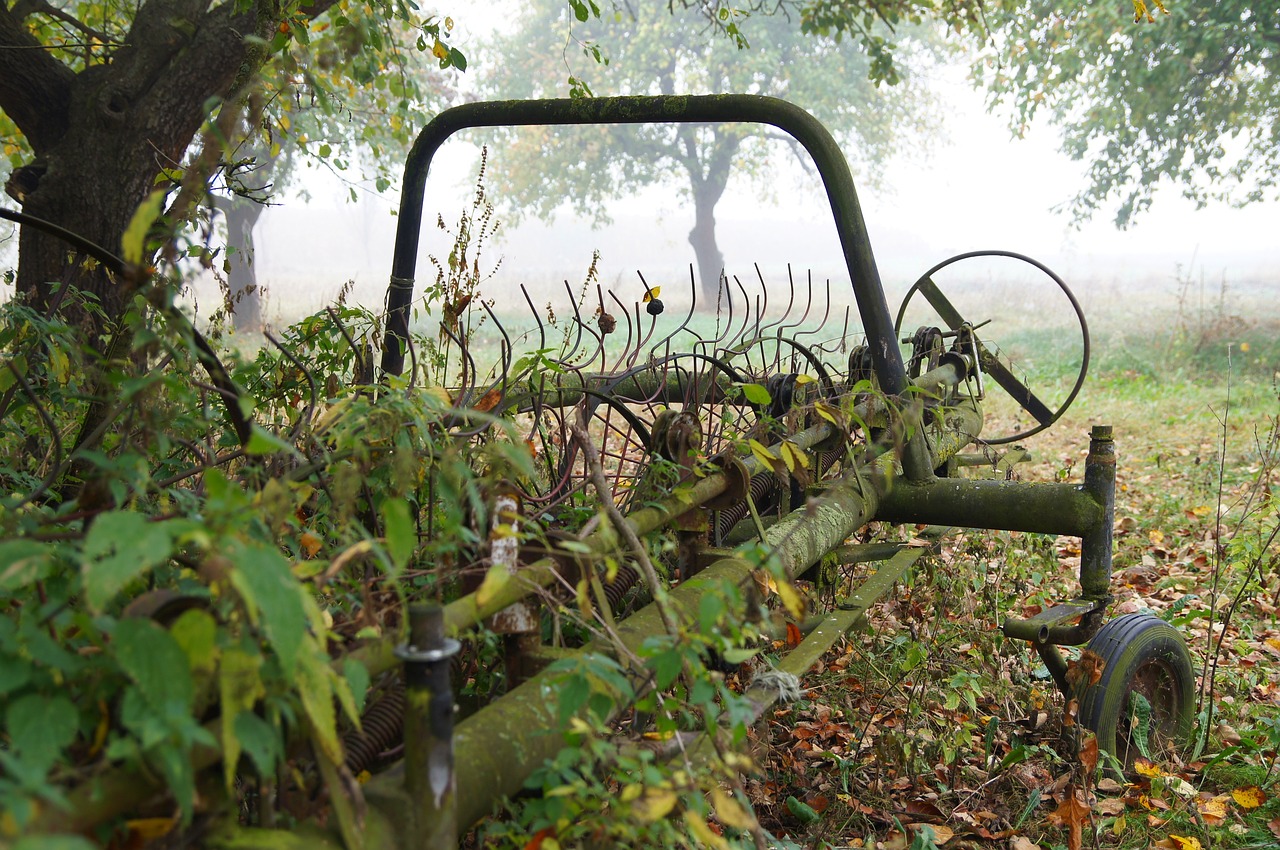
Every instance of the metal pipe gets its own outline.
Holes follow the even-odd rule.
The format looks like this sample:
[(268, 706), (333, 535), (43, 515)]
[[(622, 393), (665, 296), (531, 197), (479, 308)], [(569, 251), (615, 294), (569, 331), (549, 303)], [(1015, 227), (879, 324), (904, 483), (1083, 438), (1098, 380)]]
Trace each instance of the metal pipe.
[(1081, 537), (1080, 582), (1083, 596), (1090, 599), (1109, 600), (1112, 562), (1116, 457), (1111, 425), (1099, 425), (1092, 428), (1089, 452), (1086, 458), (1084, 477), (1084, 489), (1102, 509), (1102, 515), (1094, 527)]
[(404, 791), (412, 804), (409, 810), (410, 846), (424, 850), (450, 850), (457, 847), (458, 828), (453, 739), (453, 701), (450, 683), (450, 659), (460, 648), (458, 641), (445, 637), (444, 609), (436, 603), (420, 603), (409, 606), (410, 640), (395, 653), (404, 663), (406, 713), (404, 725), (405, 754), (404, 765)]

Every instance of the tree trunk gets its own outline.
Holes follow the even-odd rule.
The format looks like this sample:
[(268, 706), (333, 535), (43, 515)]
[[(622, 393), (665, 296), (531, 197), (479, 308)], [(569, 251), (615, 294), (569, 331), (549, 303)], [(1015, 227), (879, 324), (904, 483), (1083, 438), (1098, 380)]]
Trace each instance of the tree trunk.
[[(35, 159), (15, 171), (6, 188), (30, 215), (53, 222), (113, 252), (121, 252), (121, 238), (139, 205), (154, 188), (162, 168), (181, 169), (190, 143), (209, 114), (211, 98), (224, 101), (220, 124), (250, 87), (268, 55), (265, 46), (286, 10), (275, 0), (214, 4), (209, 0), (145, 0), (136, 6), (128, 37), (108, 60), (75, 73), (45, 52), (12, 8), (0, 1), (0, 106), (32, 144)], [(20, 233), (17, 290), (33, 307), (45, 311), (72, 306), (67, 315), (100, 331), (120, 316), (132, 297), (128, 281), (115, 281), (96, 264), (72, 255), (64, 242), (26, 225)], [(98, 302), (101, 308), (75, 309), (66, 294), (74, 286)], [(184, 193), (202, 198), (205, 173), (184, 178)], [(314, 0), (305, 14), (319, 14), (335, 0)], [(201, 151), (214, 166), (217, 150)]]
[(262, 330), (262, 288), (257, 284), (253, 230), (265, 207), (262, 203), (236, 196), (227, 199), (219, 198), (214, 203), (226, 218), (227, 240), (227, 277), (229, 290), (227, 294), (228, 306), (236, 330), (256, 332)]
[(720, 282), (724, 269), (724, 258), (716, 242), (714, 209), (721, 193), (712, 191), (704, 182), (694, 193), (695, 209), (695, 225), (688, 235), (688, 241), (694, 249), (704, 305), (714, 309), (720, 293)]

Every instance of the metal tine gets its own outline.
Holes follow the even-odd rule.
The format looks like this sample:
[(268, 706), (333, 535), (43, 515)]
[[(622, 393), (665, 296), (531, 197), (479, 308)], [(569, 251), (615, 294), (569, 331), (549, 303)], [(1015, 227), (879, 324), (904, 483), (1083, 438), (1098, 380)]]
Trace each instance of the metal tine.
[(837, 337), (831, 338), (827, 338), (815, 346), (815, 348), (827, 352), (834, 354), (842, 354), (847, 352), (847, 335), (851, 311), (851, 307), (846, 305), (844, 313), (844, 319), (841, 333)]
[(686, 328), (693, 317), (697, 304), (697, 290), (692, 263), (690, 266), (690, 280), (691, 304), (689, 312), (682, 323), (676, 328), (652, 346), (649, 351), (649, 359), (653, 360), (657, 349), (665, 344), (668, 344), (675, 336)]
[(604, 370), (608, 374), (613, 374), (617, 373), (619, 369), (623, 367), (623, 362), (630, 352), (633, 331), (633, 327), (629, 309), (616, 295), (612, 290), (609, 290), (609, 295), (619, 307), (621, 314), (627, 322), (627, 337), (625, 345), (619, 353), (612, 368)]
[(530, 309), (531, 314), (537, 323), (539, 334), (539, 341), (538, 350), (544, 350), (546, 347), (546, 332), (538, 310), (534, 304), (524, 284), (520, 284), (520, 289)]
[[(722, 271), (720, 276), (716, 307), (717, 333), (716, 337), (710, 340), (703, 339), (694, 334), (693, 349), (699, 353), (706, 353), (708, 348), (713, 353), (726, 336), (733, 322), (734, 307), (731, 289), (726, 274)], [(721, 330), (721, 304), (727, 305), (728, 316)], [(692, 264), (690, 267), (691, 279), (693, 274)]]
[(732, 280), (741, 293), (743, 306), (743, 327), (737, 331), (727, 335), (725, 345), (718, 350), (717, 356), (725, 356), (732, 357), (733, 351), (745, 338), (746, 331), (751, 321), (751, 299), (739, 278), (735, 275)]
[(489, 384), (481, 399), (486, 397), (495, 389), (501, 387), (497, 401), (487, 409), (492, 410), (501, 410), (506, 400), (510, 367), (511, 367), (513, 349), (509, 335), (507, 331), (487, 302), (482, 299), (481, 304), (502, 337), (501, 352), (501, 369), (495, 380)]
[[(789, 298), (784, 312), (780, 318), (765, 325), (758, 330), (756, 342), (763, 343), (765, 338), (773, 336), (775, 329), (780, 329), (784, 324), (790, 315), (795, 302), (795, 293), (794, 280), (791, 274), (790, 264), (788, 267)], [(775, 342), (773, 356), (772, 371), (778, 371), (781, 355), (781, 346)], [(755, 265), (757, 276), (767, 296), (768, 287), (759, 268), (758, 264)], [(762, 344), (761, 357), (761, 366), (767, 372), (771, 370)]]
[(463, 339), (453, 333), (445, 324), (441, 322), (440, 327), (442, 332), (452, 341), (458, 345), (462, 362), (462, 368), (461, 385), (459, 393), (453, 404), (454, 409), (465, 407), (469, 404), (474, 386), (475, 363)]
[[(797, 340), (804, 336), (815, 335), (825, 326), (830, 315), (831, 301), (831, 281), (828, 277), (825, 282), (824, 305), (823, 317), (817, 325), (810, 329), (802, 329), (795, 332), (794, 337)], [(809, 272), (810, 282), (810, 298), (812, 291), (812, 271)], [(806, 317), (808, 312), (806, 309)]]
[[(607, 336), (602, 327), (600, 337), (600, 348), (597, 354), (599, 355), (600, 365), (597, 371), (602, 372), (606, 372), (607, 358), (607, 349), (606, 340)], [(605, 307), (603, 287), (597, 283), (596, 287), (599, 306), (599, 315), (603, 316), (606, 311)], [(591, 360), (594, 362), (595, 358)]]
[(563, 358), (552, 361), (566, 370), (577, 373), (582, 371), (583, 365), (574, 366), (570, 363), (580, 357), (578, 348), (581, 342), (583, 330), (591, 331), (582, 320), (578, 302), (574, 295), (572, 288), (567, 279), (563, 282), (569, 297), (569, 303), (573, 313), (574, 322), (577, 328), (577, 334), (572, 344), (567, 347)]
[[(643, 337), (638, 342), (627, 365), (633, 365), (644, 347), (648, 342), (656, 329), (657, 316), (651, 315), (649, 328)], [(642, 275), (637, 269), (637, 273), (646, 289), (646, 293), (651, 293), (652, 289)], [(641, 302), (636, 302), (636, 309), (637, 325), (639, 328), (641, 322), (639, 310)]]
[[(777, 328), (774, 335), (780, 342), (784, 337), (784, 333), (804, 324), (812, 308), (812, 297), (813, 293), (812, 274), (810, 270), (807, 279), (807, 290), (803, 313), (797, 320), (791, 323), (784, 323)], [(796, 350), (793, 346), (789, 355), (790, 359), (788, 366), (789, 370), (796, 371)], [(788, 278), (792, 283), (792, 290), (794, 293), (794, 284), (792, 280), (792, 269), (788, 263)], [(779, 358), (781, 355), (781, 346), (779, 345)], [(786, 333), (785, 336), (793, 336)]]

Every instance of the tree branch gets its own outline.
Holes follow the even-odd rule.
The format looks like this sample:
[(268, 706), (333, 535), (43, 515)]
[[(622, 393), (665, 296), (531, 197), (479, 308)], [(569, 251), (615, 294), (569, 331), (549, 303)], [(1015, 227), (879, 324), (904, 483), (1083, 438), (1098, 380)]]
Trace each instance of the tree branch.
[(66, 24), (89, 38), (96, 39), (104, 43), (112, 43), (112, 37), (85, 24), (70, 14), (49, 4), (46, 0), (20, 0), (24, 5), (24, 14), (38, 13), (47, 15)]
[(41, 43), (31, 35), (4, 2), (0, 2), (0, 107), (14, 122), (37, 154), (56, 144), (68, 128), (72, 84), (76, 76), (71, 69), (49, 54)]

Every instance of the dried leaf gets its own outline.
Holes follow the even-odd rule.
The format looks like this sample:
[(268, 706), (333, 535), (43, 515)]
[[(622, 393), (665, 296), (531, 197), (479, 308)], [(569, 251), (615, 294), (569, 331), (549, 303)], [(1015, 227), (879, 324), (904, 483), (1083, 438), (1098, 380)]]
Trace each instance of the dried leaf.
[(1081, 792), (1072, 786), (1068, 786), (1067, 793), (1058, 808), (1046, 817), (1051, 824), (1068, 828), (1068, 850), (1080, 850), (1083, 846), (1083, 829), (1085, 822), (1089, 815), (1090, 809), (1083, 801)]

